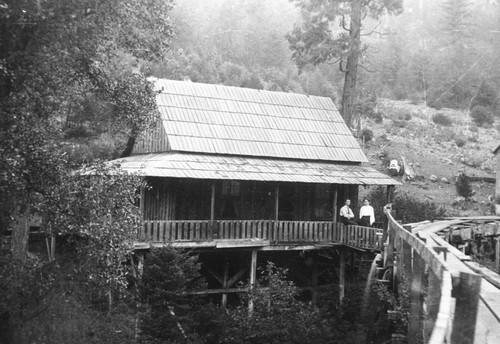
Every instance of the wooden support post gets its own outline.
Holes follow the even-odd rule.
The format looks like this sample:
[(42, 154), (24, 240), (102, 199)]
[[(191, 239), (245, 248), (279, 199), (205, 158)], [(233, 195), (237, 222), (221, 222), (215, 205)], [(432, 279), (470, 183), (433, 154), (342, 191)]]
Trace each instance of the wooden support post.
[(393, 279), (394, 267), (394, 254), (395, 234), (395, 230), (391, 224), (392, 223), (389, 223), (388, 230), (388, 244), (386, 248), (386, 252), (387, 252), (385, 265), (389, 268), (390, 274), (390, 275)]
[[(257, 265), (257, 250), (252, 250), (251, 255), (250, 276), (249, 281), (250, 279), (250, 288), (253, 290), (256, 286)], [(252, 295), (249, 301), (248, 308), (249, 306), (249, 314), (252, 315), (254, 307), (253, 301), (252, 299), (253, 295)]]
[(344, 250), (340, 250), (339, 255), (340, 260), (339, 267), (339, 303), (342, 305), (345, 294), (345, 252)]
[(411, 272), (407, 275), (410, 285), (410, 296), (409, 294), (410, 309), (408, 323), (408, 344), (418, 344), (423, 342), (421, 336), (422, 334), (422, 314), (423, 308), (422, 301), (423, 282), (425, 271), (425, 264), (422, 258), (417, 253), (417, 252), (410, 249), (410, 256), (412, 253), (413, 257), (410, 267)]
[(500, 273), (500, 237), (495, 237), (495, 259), (496, 273)]
[(145, 256), (144, 253), (140, 252), (142, 253), (136, 253), (136, 254), (138, 258), (138, 264), (137, 269), (139, 276), (142, 276), (143, 272)]
[(395, 239), (395, 243), (396, 249), (395, 248), (396, 262), (396, 274), (397, 278), (393, 280), (393, 290), (396, 291), (398, 286), (397, 285), (398, 282), (402, 281), (403, 259), (403, 240), (401, 236), (400, 235), (396, 235)]
[(275, 214), (274, 218), (275, 220), (272, 230), (273, 232), (270, 236), (270, 241), (277, 241), (278, 239), (278, 230), (279, 226), (278, 222), (279, 218), (279, 184), (276, 184), (275, 189)]
[(334, 223), (337, 222), (337, 211), (338, 193), (338, 187), (339, 186), (335, 185), (333, 187), (333, 203), (332, 216), (332, 220)]
[(139, 203), (140, 209), (141, 219), (145, 219), (145, 190), (144, 186), (141, 186), (140, 189), (140, 198)]
[(318, 276), (318, 264), (317, 259), (314, 259), (313, 257), (313, 264), (312, 279), (311, 283), (312, 289), (312, 305), (315, 307), (317, 303), (317, 296)]
[(441, 292), (441, 283), (439, 278), (430, 268), (428, 271), (428, 283), (426, 296), (425, 301), (425, 313), (423, 325), (423, 342), (428, 343), (432, 333), (438, 315)]
[[(228, 284), (229, 266), (229, 262), (227, 256), (226, 259), (224, 266), (223, 280), (222, 287), (224, 290), (228, 288), (229, 287)], [(223, 308), (224, 307), (225, 308), (227, 304), (227, 293), (223, 293), (221, 303)]]
[(460, 272), (459, 280), (459, 284), (455, 294), (456, 304), (451, 337), (451, 343), (462, 344), (470, 344), (474, 343), (476, 320), (478, 308), (479, 296), (481, 285), (481, 276), (476, 274)]
[(215, 227), (214, 229), (215, 221), (215, 183), (216, 182), (212, 181), (211, 186), (211, 192), (210, 211), (210, 240), (212, 240), (215, 238), (213, 237), (218, 238), (219, 233), (214, 233)]
[(279, 185), (278, 183), (275, 187), (275, 221), (278, 221), (279, 219)]
[(388, 185), (387, 188), (386, 202), (387, 204), (392, 203), (393, 199), (394, 187), (393, 185)]

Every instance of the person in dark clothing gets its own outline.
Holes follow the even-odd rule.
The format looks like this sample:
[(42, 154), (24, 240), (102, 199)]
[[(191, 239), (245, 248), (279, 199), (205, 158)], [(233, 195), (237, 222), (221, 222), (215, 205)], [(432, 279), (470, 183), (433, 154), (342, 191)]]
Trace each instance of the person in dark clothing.
[(354, 220), (354, 214), (350, 207), (351, 201), (348, 199), (346, 199), (345, 204), (340, 210), (340, 219), (343, 224), (348, 225), (357, 225), (357, 224)]

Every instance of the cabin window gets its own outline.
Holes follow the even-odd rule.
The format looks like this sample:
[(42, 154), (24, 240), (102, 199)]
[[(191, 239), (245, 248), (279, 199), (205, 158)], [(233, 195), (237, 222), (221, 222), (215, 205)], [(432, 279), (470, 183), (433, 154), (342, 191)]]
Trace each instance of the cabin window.
[(235, 197), (240, 196), (241, 185), (240, 182), (236, 181), (223, 181), (222, 184), (222, 196), (225, 197)]
[(216, 219), (241, 220), (268, 219), (273, 219), (275, 215), (275, 196), (274, 192), (275, 186), (269, 183), (254, 182), (248, 181), (223, 181), (217, 186), (215, 207), (216, 207)]
[(317, 184), (315, 188), (315, 199), (314, 215), (315, 219), (320, 220), (332, 220), (332, 194), (330, 185), (321, 184)]

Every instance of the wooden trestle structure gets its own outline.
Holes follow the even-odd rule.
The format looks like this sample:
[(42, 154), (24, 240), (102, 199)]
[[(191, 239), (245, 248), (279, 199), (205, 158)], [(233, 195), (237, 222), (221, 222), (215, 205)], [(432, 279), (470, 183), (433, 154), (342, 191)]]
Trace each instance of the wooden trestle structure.
[(237, 286), (238, 282), (244, 282), (252, 288), (262, 288), (258, 284), (258, 267), (263, 268), (267, 261), (274, 261), (278, 266), (288, 268), (297, 285), (310, 296), (311, 302), (316, 302), (317, 292), (321, 290), (338, 290), (339, 301), (343, 299), (345, 291), (346, 275), (346, 267), (355, 267), (357, 255), (367, 252), (379, 252), (382, 247), (382, 229), (324, 221), (319, 222), (254, 220), (255, 221), (228, 220), (221, 221), (146, 221), (140, 231), (133, 236), (136, 254), (141, 257), (149, 248), (170, 245), (177, 248), (193, 250), (199, 254), (203, 272), (208, 282), (208, 289), (192, 292), (199, 295), (220, 295), (220, 302), (224, 306), (228, 303), (228, 296), (247, 292), (249, 288)]
[(385, 246), (384, 257), (385, 267), (391, 271), (393, 288), (397, 288), (398, 283), (406, 283), (410, 291), (410, 306), (408, 326), (408, 344), (429, 343), (435, 344), (448, 343), (500, 343), (500, 275), (481, 266), (447, 241), (448, 234), (453, 227), (473, 220), (492, 221), (500, 221), (499, 217), (479, 218), (465, 218), (402, 226), (392, 218), (390, 207), (385, 208), (388, 219), (388, 240)]

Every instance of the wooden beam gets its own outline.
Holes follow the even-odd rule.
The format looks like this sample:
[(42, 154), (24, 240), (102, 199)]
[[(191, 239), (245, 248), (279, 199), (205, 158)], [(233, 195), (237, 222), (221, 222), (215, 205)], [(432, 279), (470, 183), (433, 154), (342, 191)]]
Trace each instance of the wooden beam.
[[(222, 287), (223, 289), (227, 289), (229, 287), (228, 282), (229, 266), (229, 262), (227, 257), (226, 255), (226, 260), (224, 266), (224, 272), (223, 276)], [(221, 303), (223, 308), (224, 307), (225, 308), (227, 304), (227, 293), (223, 293)]]
[(223, 276), (222, 276), (210, 268), (210, 267), (207, 266), (205, 267), (208, 272), (223, 286), (224, 285), (224, 281)]
[(242, 268), (242, 269), (238, 271), (235, 275), (228, 280), (227, 285), (228, 288), (232, 286), (235, 282), (243, 276), (247, 270), (247, 268)]
[[(256, 286), (257, 263), (257, 251), (253, 250), (251, 253), (250, 275), (250, 288), (253, 290)], [(248, 305), (249, 311), (250, 316), (253, 312), (254, 307), (253, 300), (250, 298)]]
[(337, 211), (338, 193), (338, 187), (337, 185), (333, 185), (333, 203), (332, 216), (332, 220), (334, 223), (337, 222)]
[(339, 254), (340, 259), (339, 268), (339, 303), (342, 304), (345, 294), (345, 251), (340, 249)]

